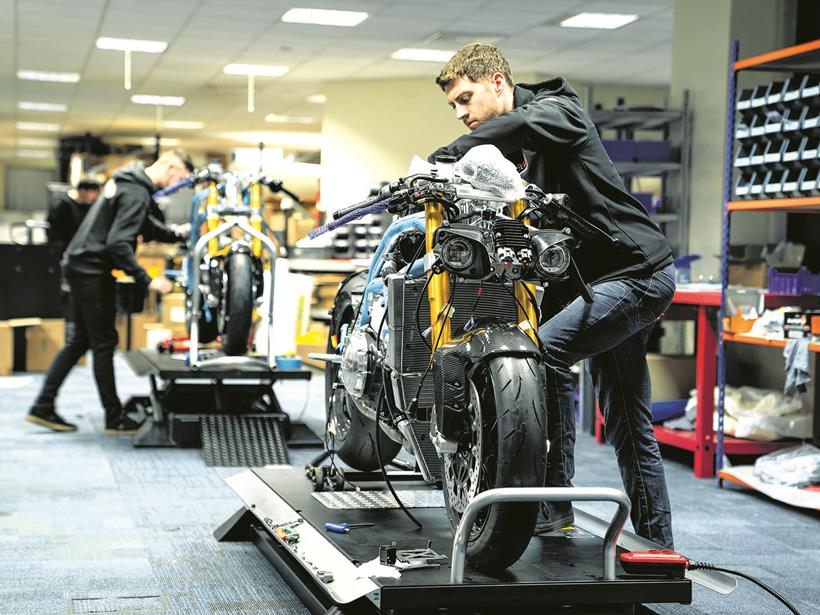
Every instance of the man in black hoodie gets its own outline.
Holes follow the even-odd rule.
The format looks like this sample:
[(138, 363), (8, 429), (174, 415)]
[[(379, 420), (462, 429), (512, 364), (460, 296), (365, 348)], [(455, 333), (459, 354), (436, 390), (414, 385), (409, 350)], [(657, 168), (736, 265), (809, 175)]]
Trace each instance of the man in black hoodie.
[(180, 239), (169, 230), (147, 219), (153, 192), (183, 180), (193, 167), (187, 155), (179, 149), (163, 153), (156, 162), (147, 168), (137, 162), (116, 172), (104, 188), (103, 196), (94, 203), (65, 251), (62, 268), (71, 288), (74, 327), (64, 347), (52, 362), (39, 395), (26, 417), (28, 421), (60, 432), (75, 431), (76, 426), (62, 419), (55, 411), (55, 400), (63, 380), (82, 355), (91, 347), (93, 354), (93, 367), (100, 400), (105, 411), (106, 433), (128, 435), (134, 433), (138, 425), (125, 414), (116, 391), (113, 366), (113, 353), (118, 340), (115, 324), (115, 283), (111, 273), (112, 269), (120, 269), (144, 286), (166, 294), (173, 286), (167, 278), (161, 277), (152, 280), (137, 262), (134, 251), (138, 234), (149, 233), (156, 239), (171, 241)]
[(88, 212), (92, 204), (97, 200), (100, 190), (100, 183), (95, 177), (85, 176), (80, 179), (75, 188), (57, 198), (49, 208), (47, 219), (49, 226), (47, 233), (49, 243), (65, 248), (71, 240)]
[[(598, 400), (606, 421), (606, 437), (614, 445), (623, 481), (632, 502), (632, 522), (639, 535), (672, 549), (671, 515), (662, 461), (651, 423), (651, 395), (645, 345), (650, 328), (670, 304), (675, 287), (671, 248), (662, 233), (623, 185), (576, 93), (561, 76), (535, 85), (514, 85), (508, 63), (494, 46), (474, 43), (459, 50), (436, 78), (457, 118), (471, 131), (430, 155), (462, 156), (475, 145), (492, 144), (517, 165), (524, 179), (549, 193), (568, 193), (575, 212), (607, 233), (583, 238), (573, 254), (584, 280), (592, 285), (593, 301), (588, 305), (568, 283), (549, 286), (539, 333), (547, 365), (548, 453), (547, 486), (570, 486), (574, 471), (575, 418), (571, 366), (588, 357)], [(544, 533), (574, 523), (571, 503), (542, 505), (536, 533)]]

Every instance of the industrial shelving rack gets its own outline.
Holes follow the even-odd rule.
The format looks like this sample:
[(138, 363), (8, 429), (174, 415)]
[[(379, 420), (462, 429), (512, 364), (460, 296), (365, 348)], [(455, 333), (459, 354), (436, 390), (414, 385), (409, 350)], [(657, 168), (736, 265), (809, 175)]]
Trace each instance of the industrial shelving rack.
[(676, 256), (685, 255), (688, 249), (689, 180), (691, 144), (691, 118), (689, 100), (689, 90), (684, 90), (681, 109), (621, 109), (591, 110), (589, 115), (599, 132), (611, 131), (631, 133), (640, 132), (659, 132), (663, 139), (670, 142), (672, 151), (672, 161), (626, 161), (614, 160), (613, 164), (629, 190), (633, 178), (648, 177), (658, 177), (662, 179), (661, 211), (650, 214), (650, 218), (661, 227), (672, 245)]
[[(741, 60), (737, 60), (738, 44), (734, 43), (731, 54), (731, 70), (729, 81), (725, 159), (723, 225), (721, 259), (721, 299), (719, 311), (718, 371), (717, 375), (718, 395), (718, 428), (716, 434), (716, 468), (720, 471), (724, 453), (731, 455), (735, 444), (742, 441), (724, 436), (724, 413), (726, 369), (725, 346), (726, 342), (747, 343), (778, 347), (785, 346), (785, 341), (768, 339), (723, 331), (723, 318), (726, 306), (731, 215), (736, 212), (820, 213), (820, 196), (733, 200), (733, 174), (736, 137), (735, 124), (737, 109), (736, 87), (738, 72), (743, 71), (760, 71), (817, 75), (820, 71), (820, 39), (810, 42), (781, 49)], [(814, 435), (816, 439), (820, 426), (820, 387), (815, 387), (814, 414)], [(782, 303), (783, 298), (767, 294), (766, 303)], [(810, 344), (810, 351), (820, 352), (820, 344)], [(761, 452), (765, 452), (767, 443), (761, 443)]]

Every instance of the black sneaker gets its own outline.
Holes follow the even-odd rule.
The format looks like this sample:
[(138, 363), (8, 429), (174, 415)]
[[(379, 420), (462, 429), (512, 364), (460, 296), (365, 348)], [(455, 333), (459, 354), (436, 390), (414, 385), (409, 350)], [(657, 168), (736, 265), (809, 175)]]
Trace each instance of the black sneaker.
[(124, 413), (106, 422), (106, 427), (104, 431), (105, 435), (114, 435), (133, 436), (142, 424), (133, 420)]
[(534, 533), (535, 536), (542, 536), (563, 529), (572, 527), (574, 523), (574, 512), (571, 502), (543, 502), (540, 506), (538, 517)]
[(35, 424), (52, 430), (56, 432), (70, 432), (77, 431), (77, 426), (66, 421), (55, 412), (53, 408), (33, 407), (24, 419)]

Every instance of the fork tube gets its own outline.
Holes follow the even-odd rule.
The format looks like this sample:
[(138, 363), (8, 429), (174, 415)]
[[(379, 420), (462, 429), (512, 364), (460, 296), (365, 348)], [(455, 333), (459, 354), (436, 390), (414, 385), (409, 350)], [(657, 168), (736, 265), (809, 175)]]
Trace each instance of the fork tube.
[[(209, 184), (209, 190), (207, 200), (207, 226), (209, 233), (217, 228), (219, 221), (219, 217), (217, 211), (217, 207), (219, 203), (219, 197), (216, 182), (212, 181)], [(210, 257), (214, 257), (218, 251), (218, 237), (213, 237), (208, 244), (208, 252)]]
[[(262, 228), (262, 218), (260, 213), (261, 203), (261, 184), (255, 180), (250, 186), (250, 217), (249, 221), (252, 228), (261, 232)], [(255, 258), (260, 258), (261, 254), (261, 240), (257, 238), (252, 238), (252, 253)]]
[[(528, 336), (537, 344), (536, 338), (538, 322), (537, 308), (533, 303), (531, 298), (536, 296), (535, 286), (521, 281), (516, 281), (514, 284), (514, 292), (518, 305), (517, 309), (519, 322), (519, 327), (523, 327)], [(526, 207), (527, 201), (520, 199), (509, 205), (509, 209), (511, 217), (516, 218)], [(524, 223), (526, 224), (530, 221), (524, 218)], [(519, 306), (524, 306), (524, 310)]]
[[(451, 319), (449, 315), (440, 318), (439, 315), (446, 309), (446, 305), (450, 295), (450, 282), (448, 273), (434, 275), (431, 270), (427, 276), (432, 276), (428, 285), (428, 297), (430, 309), (431, 327), (431, 343), (434, 351), (439, 346), (450, 341), (451, 337)], [(443, 204), (436, 202), (428, 202), (425, 206), (426, 230), (426, 254), (432, 253), (435, 232), (443, 222)]]

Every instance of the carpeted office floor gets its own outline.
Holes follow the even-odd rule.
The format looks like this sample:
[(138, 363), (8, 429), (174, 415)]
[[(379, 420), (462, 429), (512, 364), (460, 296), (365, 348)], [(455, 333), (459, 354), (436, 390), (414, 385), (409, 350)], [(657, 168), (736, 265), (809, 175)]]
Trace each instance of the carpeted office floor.
[[(208, 468), (195, 449), (134, 449), (128, 438), (106, 437), (102, 432), (102, 415), (89, 366), (75, 368), (60, 396), (60, 413), (79, 424), (78, 433), (56, 435), (22, 420), (43, 375), (18, 375), (0, 379), (0, 615), (55, 615), (87, 613), (131, 613), (139, 615), (262, 614), (290, 615), (307, 612), (266, 561), (250, 544), (214, 542), (212, 531), (241, 505), (222, 479), (241, 470), (234, 468)], [(783, 506), (751, 493), (717, 488), (713, 481), (696, 480), (685, 460), (667, 460), (677, 548), (691, 558), (729, 565), (759, 577), (791, 598), (803, 615), (820, 614), (820, 516)], [(769, 615), (786, 612), (776, 601), (743, 580), (733, 595), (724, 596), (696, 587), (692, 606), (651, 606), (657, 613)], [(589, 436), (578, 435), (576, 485), (621, 486), (611, 447), (596, 445)], [(322, 379), (319, 374), (309, 385), (299, 382), (276, 384), (284, 408), (298, 415), (305, 409), (305, 420), (313, 427), (322, 426)], [(120, 397), (147, 392), (147, 382), (133, 376), (121, 357), (117, 358)], [(313, 453), (304, 450), (291, 452), (292, 463), (302, 465)], [(592, 512), (609, 515), (607, 506), (583, 506)]]

